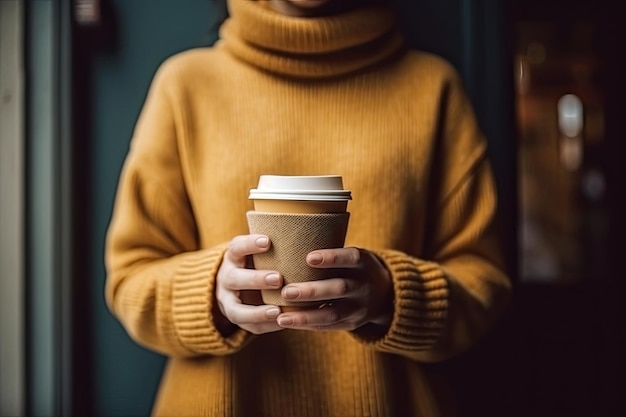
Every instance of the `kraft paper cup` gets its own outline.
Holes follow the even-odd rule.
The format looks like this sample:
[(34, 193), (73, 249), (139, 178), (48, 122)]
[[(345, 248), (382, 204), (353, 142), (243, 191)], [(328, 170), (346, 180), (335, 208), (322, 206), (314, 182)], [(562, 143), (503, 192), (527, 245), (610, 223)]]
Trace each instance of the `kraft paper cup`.
[[(254, 200), (255, 210), (247, 213), (248, 222), (250, 233), (266, 234), (272, 242), (269, 252), (253, 255), (255, 269), (276, 270), (283, 275), (285, 284), (330, 278), (337, 275), (335, 270), (312, 268), (305, 263), (307, 254), (317, 249), (336, 248), (343, 247), (348, 226), (349, 214), (346, 209), (352, 193), (343, 189), (342, 177), (337, 175), (317, 176), (297, 176), (293, 177), (266, 175), (260, 177), (258, 187), (251, 190), (249, 198)], [(304, 307), (315, 306), (319, 303), (305, 303), (289, 302), (281, 297), (279, 290), (262, 290), (263, 301), (267, 304)]]
[(306, 213), (310, 214), (319, 213), (339, 213), (346, 212), (347, 206), (347, 201), (322, 201), (300, 200), (286, 200), (258, 199), (254, 201), (254, 207), (256, 212), (277, 213)]

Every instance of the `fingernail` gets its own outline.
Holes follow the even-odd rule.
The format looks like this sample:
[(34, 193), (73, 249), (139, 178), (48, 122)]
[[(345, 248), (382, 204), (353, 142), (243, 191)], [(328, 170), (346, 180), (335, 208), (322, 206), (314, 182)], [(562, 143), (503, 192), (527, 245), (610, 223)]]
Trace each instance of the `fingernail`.
[(280, 277), (278, 274), (274, 273), (269, 273), (265, 278), (266, 283), (271, 286), (278, 286), (280, 282)]
[(280, 317), (278, 320), (278, 324), (281, 326), (288, 326), (293, 325), (294, 322), (292, 318), (288, 316), (284, 317)]
[(263, 248), (267, 247), (268, 243), (268, 238), (266, 237), (260, 237), (255, 240), (257, 247)]
[(298, 288), (294, 287), (286, 287), (283, 291), (283, 297), (285, 298), (292, 299), (297, 298), (300, 294), (300, 292)]
[(311, 265), (317, 265), (321, 264), (323, 260), (323, 256), (321, 254), (317, 253), (311, 253), (308, 255), (307, 262)]
[(266, 318), (270, 319), (274, 319), (278, 317), (280, 313), (280, 309), (277, 307), (272, 307), (268, 309), (267, 309), (265, 313)]

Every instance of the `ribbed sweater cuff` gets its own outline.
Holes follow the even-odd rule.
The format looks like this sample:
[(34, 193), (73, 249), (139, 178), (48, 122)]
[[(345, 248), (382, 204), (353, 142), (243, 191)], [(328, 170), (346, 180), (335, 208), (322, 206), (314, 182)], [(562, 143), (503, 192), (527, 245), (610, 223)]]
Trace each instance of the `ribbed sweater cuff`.
[(175, 330), (181, 344), (191, 351), (202, 354), (213, 354), (222, 355), (232, 353), (240, 349), (247, 339), (248, 333), (240, 329), (227, 338), (223, 337), (216, 327), (212, 312), (212, 304), (214, 299), (215, 278), (226, 248), (226, 246), (210, 250), (200, 251), (189, 256), (180, 267), (173, 278), (172, 301), (172, 314)]
[(448, 309), (449, 288), (447, 280), (440, 266), (435, 263), (418, 260), (400, 252), (388, 250), (375, 252), (388, 268), (392, 277), (394, 288), (394, 309), (392, 321), (388, 330), (384, 336), (377, 340), (361, 339), (378, 349), (391, 352), (408, 351), (412, 352), (428, 350), (436, 343), (444, 327)]

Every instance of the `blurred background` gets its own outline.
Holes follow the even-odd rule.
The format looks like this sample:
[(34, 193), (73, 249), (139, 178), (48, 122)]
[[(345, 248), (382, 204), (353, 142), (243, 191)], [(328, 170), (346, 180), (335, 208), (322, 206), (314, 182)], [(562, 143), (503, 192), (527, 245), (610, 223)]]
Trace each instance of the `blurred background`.
[[(405, 34), (414, 47), (436, 52), (451, 61), (460, 71), (488, 141), (497, 177), (506, 251), (515, 288), (512, 308), (496, 330), (478, 347), (447, 363), (428, 366), (451, 383), (467, 416), (566, 416), (617, 417), (626, 415), (625, 374), (624, 281), (621, 240), (625, 236), (622, 159), (625, 154), (624, 20), (618, 6), (607, 0), (436, 0), (397, 1)], [(186, 49), (212, 45), (225, 9), (211, 0), (0, 0), (0, 416), (148, 416), (165, 358), (134, 345), (104, 305), (103, 243), (119, 173), (133, 128), (155, 69), (166, 57)]]

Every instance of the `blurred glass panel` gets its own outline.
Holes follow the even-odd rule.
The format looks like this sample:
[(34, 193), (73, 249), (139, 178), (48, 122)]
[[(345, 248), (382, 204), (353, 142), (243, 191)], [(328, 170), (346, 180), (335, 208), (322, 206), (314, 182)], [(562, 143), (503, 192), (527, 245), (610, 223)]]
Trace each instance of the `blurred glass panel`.
[(521, 241), (520, 276), (523, 282), (567, 283), (579, 281), (586, 277), (605, 273), (607, 269), (605, 251), (607, 237), (606, 181), (603, 168), (604, 146), (604, 95), (599, 82), (603, 61), (598, 50), (598, 23), (593, 21), (579, 21), (563, 19), (519, 20), (516, 30), (516, 100), (519, 141), (520, 237)]

